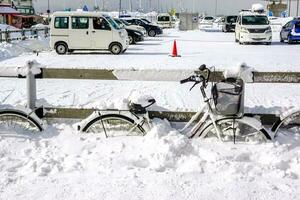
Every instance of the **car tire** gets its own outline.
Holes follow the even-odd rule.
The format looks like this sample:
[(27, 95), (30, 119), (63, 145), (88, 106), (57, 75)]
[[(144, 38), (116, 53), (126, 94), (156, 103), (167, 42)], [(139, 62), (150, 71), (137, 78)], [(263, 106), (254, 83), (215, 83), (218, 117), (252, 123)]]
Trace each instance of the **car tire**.
[(66, 44), (62, 42), (58, 43), (55, 45), (55, 47), (56, 53), (60, 55), (64, 55), (68, 52), (68, 48), (67, 44)]
[(292, 41), (289, 37), (288, 40), (288, 44), (292, 44), (293, 43), (293, 39)]
[(110, 49), (109, 49), (112, 54), (117, 55), (121, 53), (122, 51), (122, 45), (121, 45), (117, 43), (114, 43), (110, 45)]
[(284, 43), (284, 41), (281, 37), (280, 39), (280, 42), (283, 43)]
[(132, 36), (128, 36), (129, 42), (130, 45), (135, 44), (134, 38)]
[(156, 31), (154, 30), (149, 30), (148, 34), (150, 38), (151, 37), (155, 37), (156, 35)]
[(271, 42), (267, 42), (266, 45), (271, 45)]

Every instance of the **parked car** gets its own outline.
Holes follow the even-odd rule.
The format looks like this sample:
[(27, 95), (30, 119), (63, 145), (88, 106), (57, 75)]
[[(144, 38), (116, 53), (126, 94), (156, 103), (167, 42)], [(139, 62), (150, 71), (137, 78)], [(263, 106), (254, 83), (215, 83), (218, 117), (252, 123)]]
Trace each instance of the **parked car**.
[(206, 16), (200, 19), (200, 24), (203, 25), (212, 25), (215, 19), (214, 17), (210, 16)]
[(128, 22), (123, 19), (117, 19), (120, 21), (124, 24), (131, 29), (132, 29), (142, 32), (144, 36), (147, 36), (147, 32), (145, 28), (141, 26), (129, 24)]
[(224, 21), (222, 25), (222, 31), (225, 32), (234, 32), (235, 30), (236, 23), (237, 19), (238, 16), (233, 15), (235, 16), (230, 15), (232, 16), (226, 16), (224, 17)]
[(286, 40), (290, 44), (294, 42), (299, 42), (300, 40), (300, 19), (296, 19), (295, 17), (295, 19), (289, 22), (283, 26), (281, 31), (280, 34), (280, 41), (283, 42)]
[(235, 33), (235, 41), (241, 43), (239, 44), (250, 43), (264, 43), (268, 45), (271, 44), (272, 40), (272, 30), (270, 26), (270, 23), (266, 14), (260, 9), (251, 9), (253, 10), (242, 11), (239, 13), (236, 24)]
[(52, 17), (50, 28), (50, 44), (51, 48), (55, 49), (58, 54), (65, 54), (68, 52), (72, 52), (75, 50), (109, 50), (113, 54), (119, 54), (126, 51), (128, 47), (128, 37), (127, 33), (125, 29), (121, 29), (118, 25), (110, 16), (106, 15), (96, 12), (55, 12)]
[(147, 32), (150, 37), (155, 37), (155, 36), (163, 33), (163, 32), (162, 28), (158, 27), (160, 26), (154, 25), (145, 21), (141, 19), (133, 18), (126, 18), (128, 19), (123, 19), (125, 20), (129, 23), (134, 25), (138, 25), (143, 27), (145, 28)]
[(175, 22), (171, 16), (167, 13), (162, 13), (164, 14), (159, 14), (157, 17), (157, 24), (164, 28), (173, 28), (175, 26)]
[(128, 34), (129, 44), (135, 44), (137, 42), (142, 41), (144, 40), (144, 36), (143, 33), (134, 29), (132, 29), (128, 27), (119, 19), (115, 18), (114, 20), (120, 27), (125, 29), (126, 30)]

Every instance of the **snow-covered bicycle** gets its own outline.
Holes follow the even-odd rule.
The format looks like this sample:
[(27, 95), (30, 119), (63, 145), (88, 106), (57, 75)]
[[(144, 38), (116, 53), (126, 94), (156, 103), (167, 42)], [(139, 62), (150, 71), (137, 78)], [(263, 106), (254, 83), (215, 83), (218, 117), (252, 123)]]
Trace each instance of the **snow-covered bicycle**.
[[(215, 84), (212, 88), (212, 98), (207, 98), (206, 90), (210, 76), (210, 70), (203, 64), (195, 74), (179, 82), (182, 84), (187, 83), (194, 83), (191, 89), (200, 83), (200, 90), (203, 97), (203, 101), (205, 106), (196, 113), (180, 132), (191, 138), (198, 137), (203, 138), (212, 137), (216, 137), (223, 141), (245, 142), (256, 141), (263, 141), (272, 140), (272, 136), (266, 131), (259, 120), (251, 116), (245, 116), (243, 111), (244, 87), (244, 81), (238, 77), (225, 79)], [(96, 111), (86, 119), (79, 124), (78, 129), (83, 132), (104, 134), (106, 137), (121, 136), (144, 136), (151, 127), (151, 124), (148, 113), (147, 108), (155, 103), (155, 99), (148, 99), (148, 105), (141, 105), (130, 101), (128, 110), (100, 110)]]

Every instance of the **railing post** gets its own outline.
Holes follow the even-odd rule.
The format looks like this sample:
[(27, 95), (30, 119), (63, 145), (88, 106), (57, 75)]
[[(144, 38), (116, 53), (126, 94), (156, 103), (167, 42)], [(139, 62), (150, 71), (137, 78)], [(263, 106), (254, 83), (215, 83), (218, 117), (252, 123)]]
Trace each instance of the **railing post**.
[(0, 28), (0, 43), (2, 43), (2, 30)]
[(34, 63), (31, 61), (30, 60), (27, 64), (27, 73), (26, 77), (27, 85), (27, 108), (34, 110), (36, 106), (36, 81), (35, 76), (32, 71), (32, 68)]
[(25, 32), (24, 28), (23, 27), (21, 34), (21, 40), (25, 40), (26, 39)]
[(5, 32), (5, 41), (8, 42), (9, 42), (10, 38), (10, 33), (7, 29)]

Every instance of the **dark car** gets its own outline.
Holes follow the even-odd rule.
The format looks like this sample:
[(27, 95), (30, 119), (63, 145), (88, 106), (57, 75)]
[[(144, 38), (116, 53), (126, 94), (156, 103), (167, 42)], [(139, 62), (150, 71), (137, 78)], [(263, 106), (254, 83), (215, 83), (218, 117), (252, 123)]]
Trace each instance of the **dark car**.
[(289, 44), (296, 42), (299, 42), (300, 40), (300, 19), (294, 19), (283, 26), (281, 31), (280, 34), (280, 42), (284, 42), (286, 39)]
[(144, 37), (143, 33), (137, 30), (132, 29), (127, 27), (126, 24), (123, 23), (122, 20), (115, 18), (114, 20), (120, 27), (125, 29), (127, 31), (129, 40), (129, 44), (135, 44), (135, 43), (140, 41), (144, 41)]
[(222, 31), (225, 32), (234, 32), (235, 30), (236, 23), (237, 19), (238, 16), (225, 16), (224, 19), (224, 23), (222, 27)]
[(134, 25), (138, 25), (143, 27), (145, 28), (147, 32), (150, 37), (155, 37), (155, 36), (163, 33), (163, 29), (158, 26), (147, 22), (141, 19), (137, 19), (133, 18), (135, 19), (123, 19), (125, 20), (129, 23)]

